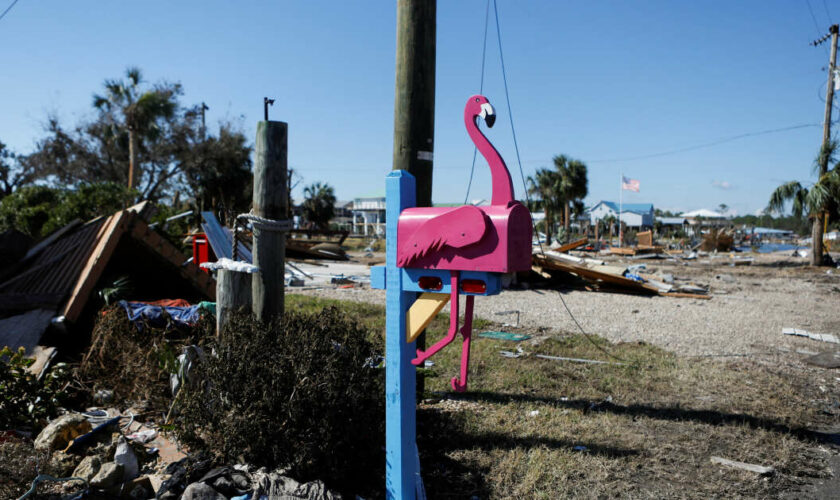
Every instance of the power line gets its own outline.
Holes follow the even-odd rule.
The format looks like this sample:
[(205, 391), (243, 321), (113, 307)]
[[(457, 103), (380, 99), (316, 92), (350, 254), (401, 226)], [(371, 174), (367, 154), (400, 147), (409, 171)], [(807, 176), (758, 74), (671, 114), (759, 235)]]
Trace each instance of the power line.
[[(818, 37), (821, 36), (822, 32), (817, 21), (810, 3), (810, 0), (806, 0), (806, 4), (810, 13), (812, 19), (814, 23), (818, 36)], [(816, 47), (819, 43), (813, 43)], [(828, 56), (827, 47), (826, 49), (826, 53)]]
[(780, 128), (740, 134), (733, 136), (723, 138), (710, 142), (688, 147), (650, 154), (623, 158), (612, 158), (596, 160), (588, 160), (589, 163), (597, 163), (620, 162), (630, 161), (653, 158), (681, 153), (715, 146), (721, 144), (744, 138), (782, 132), (810, 127), (817, 127), (822, 125), (820, 124), (810, 123), (812, 124), (803, 124)]
[[(479, 94), (483, 94), (483, 88), (485, 73), (486, 50), (487, 46), (487, 36), (489, 21), (489, 12), (490, 0), (487, 0), (485, 19), (485, 25), (483, 45), (481, 71), (480, 90)], [(473, 179), (477, 154), (477, 147), (474, 147), (471, 170), (465, 197), (464, 204), (467, 204)]]
[(827, 4), (825, 0), (822, 0), (822, 1), (829, 23), (831, 23), (832, 19), (832, 17), (827, 6)]
[[(517, 161), (523, 186), (524, 192), (529, 209), (532, 206), (523, 169), (519, 151), (511, 108), (508, 86), (502, 48), (499, 18), (496, 0), (493, 0), (493, 4), (496, 24), (499, 53), (505, 92), (508, 113)], [(587, 340), (595, 347), (609, 357), (623, 362), (623, 360), (606, 349), (595, 341), (591, 336), (582, 326), (578, 321), (567, 304), (560, 290), (557, 290), (561, 302), (572, 320)], [(533, 217), (531, 217), (531, 222), (539, 244), (541, 254), (545, 255)]]
[(20, 0), (13, 0), (13, 1), (0, 16), (0, 20), (2, 20), (6, 15), (15, 5)]

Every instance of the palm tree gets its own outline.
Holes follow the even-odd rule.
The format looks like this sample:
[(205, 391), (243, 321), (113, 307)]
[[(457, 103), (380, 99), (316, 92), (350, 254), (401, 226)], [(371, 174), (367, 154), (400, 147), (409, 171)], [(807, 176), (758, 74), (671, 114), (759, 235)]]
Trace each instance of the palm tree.
[(304, 218), (322, 230), (326, 230), (330, 221), (334, 215), (334, 207), (336, 200), (333, 188), (325, 183), (317, 182), (304, 188), (304, 195), (305, 199), (302, 206)]
[(142, 77), (141, 71), (135, 67), (126, 69), (126, 81), (109, 79), (104, 82), (105, 91), (104, 95), (94, 94), (93, 105), (103, 113), (112, 113), (117, 112), (121, 114), (122, 123), (115, 123), (120, 117), (114, 116), (114, 130), (115, 136), (119, 128), (125, 127), (128, 132), (129, 163), (128, 184), (129, 189), (133, 188), (138, 166), (139, 142), (142, 137), (153, 137), (159, 133), (158, 119), (172, 117), (178, 107), (174, 96), (181, 86), (155, 88), (143, 92), (140, 88)]
[(543, 168), (536, 170), (534, 177), (529, 176), (527, 180), (529, 194), (533, 195), (538, 198), (538, 202), (542, 207), (544, 213), (546, 240), (550, 245), (555, 219), (555, 215), (559, 208), (557, 195), (558, 191), (558, 177), (556, 172)]
[(838, 145), (836, 141), (830, 141), (821, 148), (820, 153), (815, 162), (818, 169), (819, 175), (818, 181), (809, 188), (796, 181), (788, 182), (778, 187), (771, 195), (768, 207), (770, 211), (781, 212), (788, 201), (792, 202), (791, 208), (793, 215), (799, 218), (807, 211), (808, 215), (813, 219), (812, 228), (812, 252), (811, 265), (817, 266), (822, 264), (823, 242), (823, 219), (831, 214), (837, 214), (840, 203), (840, 169), (836, 163), (833, 168), (829, 168), (830, 163), (834, 162), (836, 149)]
[(570, 231), (569, 231), (571, 219), (570, 214), (572, 207), (576, 207), (578, 212), (582, 209), (581, 200), (587, 196), (588, 192), (587, 167), (582, 161), (570, 158), (564, 155), (559, 155), (554, 157), (553, 162), (558, 175), (558, 199), (564, 211), (564, 225), (567, 243), (570, 238)]

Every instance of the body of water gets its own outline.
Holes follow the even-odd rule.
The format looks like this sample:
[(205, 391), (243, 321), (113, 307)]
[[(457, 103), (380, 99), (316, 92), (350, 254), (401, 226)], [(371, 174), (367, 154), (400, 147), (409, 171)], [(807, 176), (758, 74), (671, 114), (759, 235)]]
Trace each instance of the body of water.
[(742, 252), (750, 252), (755, 250), (759, 253), (769, 253), (781, 251), (791, 251), (802, 248), (809, 248), (797, 245), (776, 243), (763, 243), (757, 247), (743, 246), (735, 247)]

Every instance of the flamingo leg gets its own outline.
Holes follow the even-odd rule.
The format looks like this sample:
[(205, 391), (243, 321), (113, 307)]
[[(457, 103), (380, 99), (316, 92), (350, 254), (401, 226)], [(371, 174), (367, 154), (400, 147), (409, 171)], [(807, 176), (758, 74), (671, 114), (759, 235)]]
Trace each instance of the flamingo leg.
[(451, 271), (451, 296), (450, 327), (446, 336), (426, 350), (417, 350), (417, 357), (410, 362), (414, 365), (418, 366), (449, 344), (453, 342), (458, 332), (459, 300), (459, 271)]
[(455, 376), (451, 381), (451, 387), (457, 392), (462, 392), (466, 391), (468, 374), (471, 340), (474, 296), (469, 295), (466, 297), (465, 316), (464, 324), (461, 329), (461, 333), (463, 337), (462, 351), (460, 373), (460, 380)]

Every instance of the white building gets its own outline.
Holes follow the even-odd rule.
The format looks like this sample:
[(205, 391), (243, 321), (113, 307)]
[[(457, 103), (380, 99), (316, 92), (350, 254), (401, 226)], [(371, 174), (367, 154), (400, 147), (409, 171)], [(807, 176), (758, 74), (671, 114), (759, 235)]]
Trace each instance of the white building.
[(352, 207), (352, 226), (353, 234), (359, 235), (384, 237), (385, 231), (386, 198), (382, 196), (375, 197), (366, 197), (354, 199)]
[[(620, 219), (627, 227), (648, 228), (653, 227), (654, 215), (654, 209), (653, 204), (624, 203), (621, 207), (621, 214)], [(617, 221), (619, 218), (619, 204), (611, 201), (605, 201), (603, 199), (589, 209), (589, 217), (591, 225), (596, 225), (599, 221), (609, 217), (614, 217)]]

